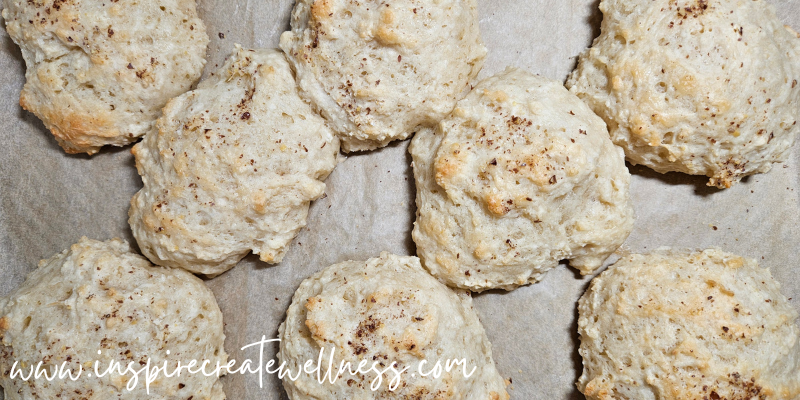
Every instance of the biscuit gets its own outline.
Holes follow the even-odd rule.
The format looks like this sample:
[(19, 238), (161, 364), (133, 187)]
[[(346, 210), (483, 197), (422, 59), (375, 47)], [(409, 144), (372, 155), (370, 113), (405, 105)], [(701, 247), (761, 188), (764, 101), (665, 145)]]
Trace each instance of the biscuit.
[(800, 41), (797, 34), (780, 23), (772, 6), (764, 0), (603, 0), (599, 6), (603, 13), (602, 32), (591, 47), (581, 55), (578, 65), (566, 85), (607, 122), (613, 142), (622, 147), (631, 163), (647, 166), (661, 173), (673, 171), (710, 177), (708, 185), (727, 189), (747, 175), (768, 172), (774, 163), (785, 161), (798, 133), (797, 121), (800, 104)]
[[(174, 371), (179, 360), (183, 366), (193, 360), (210, 360), (210, 365), (225, 364), (228, 357), (223, 348), (224, 337), (222, 315), (212, 293), (201, 280), (185, 271), (155, 267), (142, 257), (133, 253), (127, 243), (118, 239), (102, 242), (82, 238), (68, 250), (40, 263), (38, 268), (30, 274), (22, 286), (0, 301), (0, 383), (4, 387), (5, 400), (38, 399), (188, 399), (224, 400), (225, 395), (217, 375), (189, 374), (184, 369), (179, 377), (166, 378), (163, 374), (146, 389), (144, 373), (139, 374), (137, 385), (130, 392), (125, 387), (134, 374), (120, 375), (118, 369), (100, 378), (94, 371), (106, 371), (112, 362), (119, 363), (123, 372), (131, 362), (136, 371), (149, 364), (151, 368), (169, 363), (169, 371)], [(24, 377), (41, 361), (50, 375), (47, 365), (82, 374), (75, 382), (66, 377), (48, 382), (43, 375), (38, 379), (10, 378), (9, 373), (15, 362), (19, 362), (15, 369), (22, 369)]]
[[(402, 257), (383, 252), (381, 256), (364, 262), (350, 261), (331, 266), (303, 281), (294, 296), (285, 321), (279, 326), (280, 348), (278, 358), (294, 374), (309, 360), (317, 361), (321, 350), (325, 348), (323, 368), (328, 368), (331, 352), (334, 356), (332, 376), (337, 378), (335, 383), (318, 381), (316, 374), (302, 373), (297, 380), (283, 379), (284, 386), (291, 400), (318, 399), (432, 399), (447, 398), (508, 400), (504, 380), (495, 368), (490, 344), (474, 309), (469, 292), (451, 290), (437, 281), (424, 270), (416, 257)], [(370, 368), (377, 359), (380, 371), (394, 364), (397, 371), (407, 368), (394, 391), (389, 388), (394, 373), (386, 372), (374, 391), (370, 388), (378, 374), (374, 372), (351, 375), (347, 369), (337, 377), (341, 363), (351, 363), (353, 371), (362, 360)], [(467, 364), (462, 364), (436, 378), (432, 375), (423, 377), (418, 372), (429, 373), (439, 361), (443, 365), (452, 360), (465, 360)], [(465, 379), (463, 365), (468, 372), (474, 369), (473, 375)]]
[(479, 291), (496, 288), (509, 290), (541, 279), (544, 273), (566, 259), (583, 274), (591, 274), (624, 241), (632, 230), (633, 214), (629, 193), (630, 174), (625, 166), (622, 150), (611, 143), (604, 122), (560, 83), (510, 68), (480, 83), (435, 130), (423, 130), (415, 136), (410, 146), (417, 189), (417, 218), (412, 235), (423, 264), (432, 274), (449, 285)]
[(288, 244), (305, 224), (310, 202), (322, 196), (325, 189), (324, 180), (334, 168), (339, 148), (338, 140), (322, 119), (299, 97), (290, 66), (281, 52), (274, 50), (246, 50), (237, 46), (234, 53), (221, 69), (194, 90), (169, 101), (157, 123), (158, 131), (150, 133), (132, 149), (145, 186), (131, 200), (129, 222), (143, 254), (158, 265), (183, 268), (193, 272), (213, 276), (230, 269), (251, 250), (265, 262), (278, 263), (282, 259)]
[(120, 0), (116, 1), (94, 0), (3, 0), (3, 16), (8, 34), (21, 49), (27, 66), (26, 79), (20, 98), (20, 105), (40, 118), (66, 152), (95, 154), (103, 145), (123, 146), (136, 140), (152, 128), (162, 108), (170, 98), (185, 92), (201, 75), (205, 62), (205, 52), (208, 39), (203, 22), (197, 17), (195, 0)]
[(768, 270), (760, 268), (755, 261), (713, 249), (700, 252), (659, 249), (655, 254), (626, 256), (594, 280), (579, 302), (579, 329), (584, 370), (577, 387), (590, 399), (742, 399), (787, 400), (800, 398), (800, 330), (795, 323), (797, 316)]
[(347, 152), (376, 149), (385, 146), (391, 141), (406, 138), (420, 126), (432, 126), (449, 113), (469, 83), (481, 69), (487, 52), (480, 38), (476, 0), (402, 0), (394, 2), (333, 0), (298, 0), (292, 14), (291, 29), (281, 36), (280, 47), (289, 55), (303, 93), (330, 123), (342, 140), (343, 150)]

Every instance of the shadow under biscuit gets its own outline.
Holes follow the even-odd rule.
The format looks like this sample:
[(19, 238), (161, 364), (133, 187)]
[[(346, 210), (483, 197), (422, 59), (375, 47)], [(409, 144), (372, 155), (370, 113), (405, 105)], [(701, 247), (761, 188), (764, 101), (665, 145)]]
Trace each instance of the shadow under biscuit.
[[(600, 0), (593, 0), (589, 6), (592, 11), (588, 18), (587, 17), (586, 23), (591, 27), (592, 31), (592, 41), (600, 35), (601, 31), (601, 26), (603, 18), (603, 15), (599, 8)], [(588, 44), (591, 45), (591, 42)]]
[[(724, 190), (712, 186), (708, 186), (707, 183), (709, 178), (705, 176), (693, 175), (677, 172), (660, 173), (650, 168), (640, 165), (632, 165), (626, 161), (626, 164), (631, 174), (649, 180), (657, 180), (671, 186), (694, 186), (694, 193), (699, 196), (706, 197), (722, 192)], [(742, 178), (742, 183), (746, 183), (749, 177)]]

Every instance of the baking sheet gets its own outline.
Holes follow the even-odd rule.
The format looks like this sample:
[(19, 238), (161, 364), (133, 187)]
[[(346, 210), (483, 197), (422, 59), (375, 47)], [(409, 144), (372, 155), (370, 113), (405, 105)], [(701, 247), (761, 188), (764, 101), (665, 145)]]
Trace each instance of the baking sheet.
[[(36, 117), (20, 109), (18, 102), (25, 67), (19, 51), (3, 30), (0, 39), (0, 274), (0, 297), (11, 293), (39, 261), (67, 248), (82, 236), (102, 240), (120, 236), (134, 243), (126, 221), (130, 198), (142, 186), (128, 149), (105, 149), (95, 156), (66, 155)], [(251, 255), (230, 272), (207, 282), (214, 291), (226, 319), (226, 348), (232, 359), (256, 358), (258, 353), (243, 353), (237, 349), (264, 336), (274, 339), (294, 290), (305, 277), (333, 263), (376, 256), (383, 250), (405, 255), (415, 254), (410, 235), (414, 214), (414, 185), (406, 141), (375, 152), (350, 156), (340, 164), (327, 181), (327, 196), (312, 205), (307, 228), (296, 238), (282, 264), (268, 267)], [(620, 252), (644, 252), (662, 246), (703, 248), (713, 246), (758, 259), (762, 266), (769, 267), (793, 305), (800, 310), (800, 146), (795, 146), (790, 160), (767, 174), (752, 177), (724, 192), (704, 186), (707, 179), (674, 173), (661, 175), (644, 168), (633, 167), (632, 192), (637, 218), (635, 229)], [(475, 296), (476, 307), (494, 347), (494, 358), (502, 375), (513, 380), (509, 393), (516, 399), (583, 399), (573, 384), (580, 373), (575, 303), (590, 281), (563, 265), (548, 274), (541, 283), (509, 292), (490, 292)], [(574, 66), (576, 57), (598, 33), (601, 17), (595, 0), (479, 0), (482, 35), (490, 53), (482, 77), (512, 65), (563, 81)], [(292, 0), (197, 0), (211, 40), (206, 74), (216, 68), (233, 49), (233, 43), (257, 47), (276, 47), (280, 33), (287, 29)], [(259, 387), (257, 375), (223, 377), (228, 399), (286, 399), (277, 377), (265, 376), (264, 387)], [(800, 3), (792, 0), (772, 0), (785, 23), (800, 31)], [(275, 357), (276, 347), (267, 350), (264, 357)]]

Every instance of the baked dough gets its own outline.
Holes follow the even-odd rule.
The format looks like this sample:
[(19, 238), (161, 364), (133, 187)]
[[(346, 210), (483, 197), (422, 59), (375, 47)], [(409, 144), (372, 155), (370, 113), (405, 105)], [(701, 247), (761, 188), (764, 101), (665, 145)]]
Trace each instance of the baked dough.
[(358, 2), (347, 0), (298, 0), (292, 14), (291, 29), (281, 35), (280, 46), (288, 55), (297, 73), (298, 82), (305, 96), (315, 105), (341, 138), (343, 150), (348, 152), (373, 149), (385, 146), (391, 141), (406, 138), (420, 126), (432, 126), (449, 113), (469, 83), (481, 70), (486, 53), (479, 34), (476, 0), (401, 0), (389, 2), (368, 0)]
[(762, 0), (604, 0), (599, 5), (603, 13), (602, 32), (592, 47), (581, 55), (578, 65), (566, 85), (607, 122), (614, 143), (624, 148), (629, 162), (646, 166), (662, 173), (673, 171), (710, 177), (709, 185), (727, 189), (745, 176), (769, 171), (774, 163), (785, 161), (799, 129), (796, 123), (800, 106), (800, 41), (797, 34), (780, 23), (772, 6)]
[(622, 150), (611, 143), (604, 123), (582, 102), (559, 83), (510, 67), (504, 72), (481, 82), (435, 130), (423, 130), (416, 135), (410, 147), (416, 180), (418, 212), (413, 234), (419, 256), (428, 270), (449, 285), (479, 291), (496, 288), (512, 289), (541, 279), (544, 273), (566, 259), (583, 274), (591, 274), (624, 241), (632, 230), (633, 214), (629, 193), (630, 174), (625, 166)]
[[(179, 377), (166, 378), (163, 373), (149, 386), (150, 394), (146, 392), (144, 372), (140, 373), (135, 390), (127, 391), (126, 386), (133, 373), (122, 376), (116, 371), (102, 377), (95, 376), (95, 361), (98, 371), (105, 372), (113, 361), (122, 365), (123, 372), (132, 361), (137, 371), (149, 361), (151, 369), (169, 362), (169, 371), (174, 371), (179, 360), (183, 366), (193, 360), (210, 360), (211, 372), (218, 361), (223, 366), (228, 358), (223, 348), (224, 339), (222, 315), (211, 292), (200, 279), (183, 270), (154, 267), (144, 258), (133, 253), (127, 243), (118, 239), (102, 242), (82, 238), (68, 250), (40, 263), (38, 268), (30, 274), (22, 286), (0, 301), (0, 380), (6, 400), (59, 399), (65, 400), (94, 399), (186, 399), (225, 400), (221, 382), (216, 375), (187, 374), (185, 368)], [(17, 361), (25, 377), (41, 360), (45, 366), (64, 367), (75, 374), (82, 368), (81, 377), (74, 381), (66, 377), (49, 381), (43, 376), (38, 379), (10, 379), (11, 366)]]
[(795, 323), (798, 314), (779, 291), (779, 285), (767, 270), (759, 267), (755, 261), (713, 249), (700, 252), (661, 249), (653, 254), (626, 256), (594, 280), (579, 302), (580, 353), (583, 358), (584, 370), (577, 387), (591, 400), (632, 399), (644, 400), (697, 399), (740, 399), (787, 400), (800, 398), (800, 331)]
[[(378, 373), (352, 375), (345, 371), (333, 385), (328, 380), (322, 385), (315, 374), (300, 374), (296, 382), (284, 377), (283, 385), (291, 400), (330, 399), (434, 399), (495, 400), (508, 399), (505, 382), (495, 367), (489, 342), (472, 304), (469, 292), (451, 290), (437, 281), (424, 270), (416, 257), (402, 257), (383, 252), (380, 257), (365, 261), (349, 261), (331, 266), (303, 281), (294, 296), (285, 321), (279, 326), (280, 348), (278, 357), (294, 375), (307, 360), (318, 360), (321, 348), (325, 348), (323, 368), (327, 368), (330, 354), (334, 351), (334, 377), (342, 362), (351, 362), (354, 370), (361, 360), (367, 360), (367, 370), (376, 359), (382, 363), (377, 367), (382, 370), (395, 362), (398, 371), (408, 366), (394, 392), (388, 389), (393, 373), (387, 371), (380, 387), (373, 392), (370, 387)], [(419, 364), (425, 360), (421, 372), (428, 373), (438, 361), (467, 360), (467, 372), (475, 368), (474, 375), (464, 379), (463, 371), (459, 366), (438, 378), (419, 376)]]
[(197, 17), (195, 0), (3, 0), (3, 16), (8, 34), (20, 47), (27, 66), (26, 76), (27, 80), (20, 97), (21, 106), (39, 117), (66, 152), (95, 154), (103, 145), (123, 146), (136, 140), (153, 128), (162, 108), (169, 99), (187, 91), (202, 73), (208, 39), (203, 22)]
[(157, 124), (158, 131), (148, 135), (132, 149), (145, 186), (132, 198), (129, 221), (143, 254), (158, 265), (184, 268), (192, 272), (214, 276), (230, 269), (251, 250), (268, 263), (280, 263), (288, 244), (305, 224), (310, 202), (322, 196), (325, 189), (324, 180), (335, 166), (340, 143), (323, 120), (299, 97), (290, 66), (281, 52), (274, 50), (244, 50), (237, 46), (233, 55), (215, 75), (202, 82), (198, 88), (169, 102)]

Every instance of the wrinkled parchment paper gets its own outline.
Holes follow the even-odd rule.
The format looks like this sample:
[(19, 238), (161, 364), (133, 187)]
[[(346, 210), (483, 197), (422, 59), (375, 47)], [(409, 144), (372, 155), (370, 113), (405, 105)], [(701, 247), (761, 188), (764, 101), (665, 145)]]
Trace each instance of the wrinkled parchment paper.
[[(17, 103), (26, 68), (18, 50), (3, 29), (0, 44), (0, 297), (9, 294), (41, 260), (67, 248), (83, 235), (101, 240), (119, 236), (133, 242), (127, 223), (128, 200), (142, 186), (128, 148), (103, 150), (94, 157), (66, 155), (36, 117), (22, 110)], [(348, 156), (327, 180), (327, 196), (312, 205), (307, 228), (296, 238), (282, 264), (270, 267), (251, 255), (228, 273), (209, 281), (225, 317), (226, 349), (237, 361), (247, 357), (257, 360), (258, 353), (238, 349), (263, 337), (274, 338), (295, 290), (304, 278), (333, 263), (376, 256), (384, 250), (404, 255), (415, 254), (410, 235), (415, 211), (413, 178), (406, 140), (375, 152)], [(641, 167), (632, 167), (632, 195), (638, 219), (633, 232), (619, 253), (644, 252), (663, 246), (703, 248), (714, 246), (759, 260), (782, 283), (783, 291), (800, 310), (800, 145), (796, 145), (789, 161), (768, 174), (754, 176), (726, 192), (705, 187), (706, 178), (673, 173), (661, 175)], [(516, 399), (582, 399), (574, 384), (582, 369), (578, 348), (576, 301), (590, 282), (565, 265), (547, 274), (543, 282), (508, 293), (496, 291), (474, 296), (476, 306), (494, 348), (494, 357), (502, 375), (513, 380), (508, 392)], [(490, 52), (482, 77), (512, 65), (562, 81), (575, 65), (576, 57), (599, 32), (601, 17), (596, 0), (479, 0), (482, 35)], [(198, 0), (199, 11), (211, 36), (206, 74), (216, 68), (232, 50), (234, 43), (255, 47), (276, 47), (280, 33), (287, 29), (293, 0)], [(262, 389), (255, 374), (223, 377), (228, 399), (274, 399), (287, 398), (277, 378), (266, 374)], [(800, 31), (800, 1), (772, 0), (785, 23)], [(274, 357), (277, 347), (268, 347), (264, 357)]]

